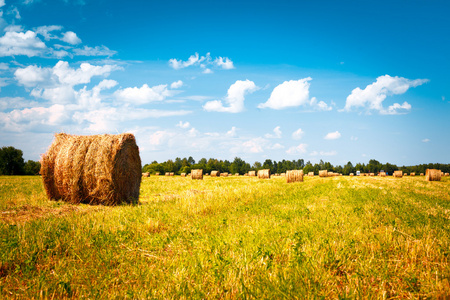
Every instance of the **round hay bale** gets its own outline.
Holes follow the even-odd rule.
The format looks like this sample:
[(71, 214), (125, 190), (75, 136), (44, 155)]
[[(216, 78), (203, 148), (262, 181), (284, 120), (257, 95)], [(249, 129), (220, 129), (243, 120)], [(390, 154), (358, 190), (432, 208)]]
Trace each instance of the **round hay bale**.
[(170, 176), (174, 176), (174, 172), (170, 172), (169, 176), (170, 174)]
[(244, 176), (248, 176), (248, 173), (244, 173)]
[(142, 172), (142, 177), (150, 177), (150, 173), (148, 172), (144, 172), (143, 174)]
[(157, 172), (156, 171), (155, 176), (159, 176), (160, 174), (161, 173)]
[(420, 176), (424, 176), (424, 173), (420, 173)]
[(262, 170), (258, 170), (258, 171), (257, 175), (259, 179), (270, 179), (270, 169), (264, 169)]
[(403, 173), (403, 176), (408, 176), (408, 173)]
[(199, 180), (203, 180), (203, 169), (195, 169), (191, 171), (191, 179)]
[(211, 171), (211, 177), (219, 177), (220, 176), (220, 172), (218, 171)]
[(403, 174), (403, 171), (399, 170), (395, 171), (394, 170), (393, 177), (396, 178), (402, 178)]
[(411, 176), (415, 176), (415, 172), (411, 172), (410, 175)]
[(220, 173), (220, 177), (228, 177), (229, 174), (226, 172), (222, 173)]
[(444, 176), (449, 176), (449, 173), (445, 173)]
[(170, 172), (165, 172), (165, 176), (170, 176)]
[(436, 169), (426, 169), (426, 173), (425, 178), (426, 176), (426, 181), (440, 181), (441, 179), (441, 171)]
[(290, 171), (286, 171), (286, 181), (287, 183), (298, 182), (303, 182), (303, 171), (301, 170), (288, 170)]
[(256, 171), (249, 171), (248, 174), (248, 176), (253, 176), (251, 177), (256, 176)]
[(286, 177), (286, 173), (281, 173), (280, 177), (281, 176), (282, 177)]
[(375, 176), (375, 174), (373, 173), (369, 173), (369, 176)]
[(349, 176), (354, 176), (354, 173), (350, 173)]
[(55, 139), (41, 159), (41, 172), (45, 190), (49, 199), (61, 200), (76, 204), (81, 203), (109, 205), (116, 205), (122, 203), (137, 203), (139, 198), (139, 190), (142, 176), (139, 149), (133, 134), (78, 136), (61, 133), (55, 135)]
[(182, 177), (186, 177), (186, 173), (181, 173), (180, 176)]
[(378, 174), (382, 177), (386, 177), (386, 172), (381, 172)]
[(313, 177), (314, 177), (314, 172), (308, 172), (308, 176)]
[(326, 170), (319, 170), (319, 177), (327, 177), (328, 175), (328, 171)]
[(239, 176), (239, 173), (235, 173), (235, 176)]

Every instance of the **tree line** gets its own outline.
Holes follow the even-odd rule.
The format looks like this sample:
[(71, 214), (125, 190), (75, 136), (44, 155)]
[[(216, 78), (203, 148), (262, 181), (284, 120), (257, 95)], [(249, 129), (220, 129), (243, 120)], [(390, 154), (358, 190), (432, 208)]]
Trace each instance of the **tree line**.
[[(320, 170), (326, 170), (347, 175), (359, 171), (363, 173), (376, 173), (384, 171), (391, 175), (396, 169), (408, 173), (414, 172), (418, 174), (425, 173), (426, 169), (438, 169), (446, 173), (450, 173), (450, 164), (431, 163), (412, 166), (398, 166), (394, 164), (386, 163), (381, 163), (374, 159), (369, 160), (369, 164), (359, 163), (353, 165), (350, 161), (343, 166), (338, 165), (334, 166), (329, 162), (325, 162), (321, 159), (319, 163), (312, 164), (309, 160), (305, 163), (304, 159), (273, 161), (267, 158), (263, 163), (256, 161), (252, 165), (237, 157), (231, 162), (227, 160), (220, 160), (213, 158), (207, 159), (203, 158), (196, 162), (191, 156), (188, 158), (178, 158), (160, 163), (155, 161), (142, 167), (142, 172), (157, 173), (174, 172), (175, 174), (190, 173), (192, 169), (203, 169), (204, 173), (209, 173), (214, 170), (234, 174), (239, 173), (241, 176), (251, 170), (270, 169), (272, 174), (279, 173), (284, 173), (288, 170), (298, 170), (303, 169), (304, 173), (314, 172), (316, 176)], [(0, 175), (38, 175), (40, 170), (40, 162), (29, 160), (26, 163), (23, 158), (23, 151), (10, 146), (0, 148)]]
[(343, 166), (339, 165), (334, 166), (329, 162), (325, 162), (321, 159), (319, 163), (312, 164), (309, 160), (305, 163), (304, 159), (292, 160), (273, 161), (267, 158), (263, 163), (256, 161), (251, 165), (237, 156), (232, 162), (225, 160), (220, 160), (212, 158), (209, 159), (203, 158), (196, 162), (191, 156), (188, 158), (178, 158), (160, 163), (156, 161), (143, 166), (142, 171), (153, 174), (157, 173), (174, 172), (175, 174), (188, 173), (193, 169), (203, 169), (204, 173), (209, 173), (213, 170), (235, 174), (238, 173), (242, 175), (251, 170), (270, 169), (272, 174), (279, 173), (284, 173), (288, 170), (298, 170), (302, 169), (305, 173), (313, 172), (317, 176), (320, 170), (326, 170), (347, 175), (359, 171), (363, 173), (376, 173), (383, 171), (390, 175), (397, 170), (401, 170), (405, 173), (409, 173), (414, 172), (418, 174), (425, 173), (426, 169), (438, 169), (444, 172), (450, 172), (450, 164), (433, 163), (410, 166), (399, 166), (389, 163), (381, 163), (374, 159), (369, 160), (369, 164), (359, 163), (353, 165), (350, 161)]

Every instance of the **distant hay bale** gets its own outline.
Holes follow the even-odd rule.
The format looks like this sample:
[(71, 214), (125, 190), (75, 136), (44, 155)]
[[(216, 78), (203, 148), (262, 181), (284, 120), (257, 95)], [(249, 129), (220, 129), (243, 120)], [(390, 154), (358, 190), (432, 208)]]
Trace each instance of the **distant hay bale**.
[(256, 171), (249, 171), (248, 174), (248, 176), (256, 176)]
[(259, 179), (270, 179), (270, 169), (261, 169), (263, 170), (258, 170), (258, 171), (257, 175)]
[(165, 172), (165, 176), (170, 176), (170, 172)]
[(229, 174), (226, 172), (222, 173), (220, 173), (220, 177), (228, 177)]
[(426, 176), (426, 181), (440, 181), (441, 179), (441, 171), (436, 169), (426, 169), (426, 173), (425, 178)]
[(155, 175), (158, 176), (161, 174), (158, 172), (156, 172)]
[(393, 177), (396, 178), (402, 178), (403, 174), (403, 171), (399, 170), (395, 171), (394, 170)]
[(415, 172), (411, 172), (410, 175), (411, 176), (415, 176)]
[(282, 177), (286, 177), (286, 173), (281, 173), (280, 177), (281, 176)]
[(369, 176), (375, 176), (375, 174), (373, 173), (369, 173)]
[(186, 173), (181, 173), (180, 176), (182, 177), (186, 177)]
[(327, 177), (328, 175), (328, 171), (326, 170), (319, 170), (319, 177)]
[(248, 176), (248, 173), (245, 173), (244, 176)]
[(314, 172), (308, 172), (308, 176), (313, 177), (314, 177)]
[(354, 176), (354, 173), (350, 173), (349, 176)]
[(211, 177), (219, 177), (220, 176), (220, 172), (218, 171), (211, 171)]
[(420, 173), (420, 176), (424, 176), (424, 173)]
[(207, 173), (205, 173), (205, 176), (209, 176), (209, 174)]
[(203, 169), (195, 169), (191, 171), (191, 179), (199, 180), (203, 180)]
[(41, 159), (41, 173), (45, 189), (49, 199), (60, 200), (76, 204), (81, 203), (109, 205), (116, 205), (122, 203), (136, 203), (139, 198), (139, 192), (142, 174), (141, 169), (141, 160), (139, 154), (139, 149), (133, 134), (78, 136), (61, 133), (55, 135), (55, 139)]
[(174, 172), (170, 172), (169, 176), (170, 174), (170, 176), (174, 176)]
[(144, 172), (143, 174), (142, 172), (142, 177), (150, 177), (150, 173), (148, 172)]
[(290, 171), (286, 171), (286, 181), (287, 183), (298, 182), (303, 182), (303, 175), (304, 175), (302, 170), (288, 170)]
[(403, 173), (403, 176), (408, 176), (408, 173)]
[(445, 173), (444, 176), (449, 176), (449, 173)]
[(239, 173), (235, 173), (235, 176), (239, 176)]
[(378, 174), (382, 177), (385, 177), (386, 176), (386, 172), (381, 172)]

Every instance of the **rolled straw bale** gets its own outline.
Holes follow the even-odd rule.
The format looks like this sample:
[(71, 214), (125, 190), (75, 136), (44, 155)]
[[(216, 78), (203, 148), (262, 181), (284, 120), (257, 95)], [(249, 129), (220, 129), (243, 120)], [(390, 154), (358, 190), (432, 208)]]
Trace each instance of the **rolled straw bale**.
[(170, 172), (165, 172), (165, 176), (170, 176)]
[(408, 176), (408, 173), (403, 173), (403, 176)]
[(303, 182), (303, 171), (301, 170), (288, 170), (290, 171), (286, 171), (286, 181), (287, 183), (298, 182)]
[(326, 174), (328, 174), (327, 170), (319, 170), (319, 177), (327, 177), (328, 175)]
[(369, 176), (375, 176), (375, 174), (373, 173), (369, 173)]
[(222, 173), (220, 173), (220, 177), (228, 177), (229, 174), (226, 172)]
[(426, 173), (425, 178), (426, 176), (426, 181), (440, 181), (441, 179), (441, 171), (436, 169), (426, 169)]
[(174, 172), (170, 172), (170, 176), (174, 176)]
[(155, 175), (158, 176), (161, 174), (158, 172), (156, 172)]
[(248, 173), (245, 173), (244, 176), (248, 176)]
[(191, 171), (191, 179), (202, 180), (203, 180), (203, 169), (195, 169)]
[(248, 174), (248, 176), (256, 176), (256, 171), (249, 171)]
[(188, 173), (187, 176), (190, 177), (191, 175), (191, 173)]
[(380, 172), (380, 174), (378, 174), (382, 177), (385, 177), (386, 176), (386, 172)]
[(133, 134), (78, 136), (61, 133), (55, 135), (55, 139), (41, 159), (41, 173), (44, 185), (48, 198), (58, 200), (60, 199), (74, 204), (79, 203), (114, 205), (122, 203), (137, 203), (139, 196), (139, 190), (142, 176), (139, 149)]
[(396, 170), (398, 171), (394, 171), (393, 176), (393, 177), (398, 178), (402, 178), (403, 174), (404, 173), (400, 170)]
[(350, 173), (349, 176), (354, 176), (354, 173)]
[(424, 176), (424, 173), (420, 173), (420, 176)]
[(308, 176), (314, 177), (314, 172), (308, 172)]
[(142, 172), (142, 177), (150, 177), (150, 173), (148, 172), (144, 172), (143, 174)]
[(440, 171), (441, 175), (442, 178), (444, 176), (444, 172)]
[(186, 177), (186, 173), (181, 173), (180, 176), (182, 177)]
[(205, 173), (205, 176), (209, 176), (209, 174), (207, 173)]
[(411, 172), (410, 175), (411, 176), (415, 176), (415, 172)]
[(449, 176), (449, 173), (445, 173), (444, 176)]
[(286, 177), (286, 173), (281, 173), (280, 177), (281, 176), (282, 177)]
[(262, 170), (258, 170), (258, 171), (257, 175), (259, 179), (270, 179), (270, 169), (264, 169)]
[(239, 176), (239, 173), (235, 173), (235, 176)]
[(211, 177), (219, 177), (220, 176), (220, 172), (218, 171), (211, 171)]

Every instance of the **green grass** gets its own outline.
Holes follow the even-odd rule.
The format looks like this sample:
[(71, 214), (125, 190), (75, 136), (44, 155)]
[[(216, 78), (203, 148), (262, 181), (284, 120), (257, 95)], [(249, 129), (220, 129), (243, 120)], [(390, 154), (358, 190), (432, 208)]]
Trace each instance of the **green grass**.
[(169, 299), (253, 298), (257, 299), (304, 298), (342, 299), (347, 298), (436, 298), (450, 294), (450, 181), (447, 176), (440, 182), (427, 182), (421, 177), (396, 179), (392, 178), (364, 177), (305, 178), (305, 182), (288, 184), (281, 178), (266, 180), (244, 177), (210, 178), (199, 180), (177, 177), (154, 176), (142, 179), (140, 205), (112, 207), (75, 205), (47, 200), (40, 177), (0, 177), (0, 298), (94, 298)]

